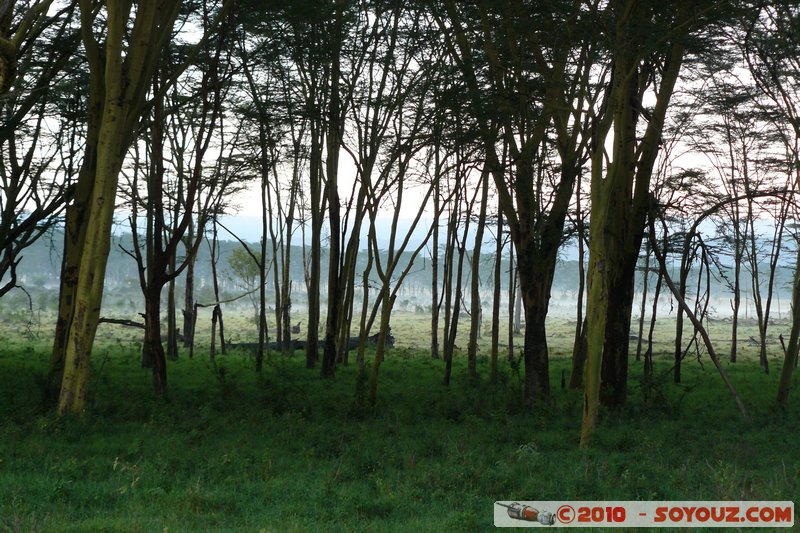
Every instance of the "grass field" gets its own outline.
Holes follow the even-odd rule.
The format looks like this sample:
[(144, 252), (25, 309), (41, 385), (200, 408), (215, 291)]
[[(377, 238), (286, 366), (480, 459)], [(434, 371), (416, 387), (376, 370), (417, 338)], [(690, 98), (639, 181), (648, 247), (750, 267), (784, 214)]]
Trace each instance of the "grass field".
[[(708, 358), (687, 360), (683, 385), (672, 385), (667, 355), (657, 358), (656, 383), (646, 388), (640, 381), (641, 365), (631, 360), (630, 401), (623, 411), (604, 414), (596, 443), (590, 451), (578, 450), (581, 393), (559, 388), (561, 371), (569, 368), (566, 347), (572, 339), (566, 332), (554, 339), (552, 372), (553, 400), (529, 413), (520, 406), (521, 378), (504, 362), (501, 384), (489, 385), (487, 360), (480, 360), (481, 381), (469, 382), (462, 357), (455, 361), (452, 387), (442, 386), (443, 364), (408, 344), (391, 351), (381, 370), (379, 404), (374, 408), (356, 405), (356, 366), (340, 367), (334, 380), (320, 380), (317, 370), (305, 370), (302, 356), (271, 356), (262, 379), (255, 377), (251, 355), (239, 353), (222, 356), (214, 369), (203, 355), (170, 363), (170, 398), (159, 401), (152, 396), (149, 372), (140, 368), (136, 344), (105, 340), (94, 352), (90, 408), (82, 419), (59, 419), (46, 408), (42, 384), (48, 357), (46, 341), (25, 341), (4, 330), (0, 358), (0, 531), (371, 531), (482, 531), (492, 529), (494, 500), (689, 500), (797, 500), (800, 477), (800, 391), (794, 391), (789, 409), (779, 409), (773, 404), (780, 358), (775, 354), (772, 374), (765, 376), (751, 358), (727, 368), (751, 412), (754, 423), (744, 424)], [(668, 350), (667, 331), (657, 347)], [(401, 340), (407, 325), (401, 322), (396, 333)]]

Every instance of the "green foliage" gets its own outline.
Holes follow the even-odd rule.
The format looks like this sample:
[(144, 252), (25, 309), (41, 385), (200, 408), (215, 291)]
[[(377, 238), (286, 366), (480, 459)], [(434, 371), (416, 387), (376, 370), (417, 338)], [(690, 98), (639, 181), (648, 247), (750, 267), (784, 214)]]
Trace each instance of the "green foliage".
[(244, 282), (246, 287), (250, 288), (256, 285), (260, 273), (260, 269), (258, 264), (252, 256), (243, 248), (234, 248), (227, 260), (233, 273)]
[[(255, 377), (250, 356), (221, 356), (215, 371), (201, 356), (172, 364), (169, 402), (153, 398), (149, 372), (138, 367), (139, 352), (133, 347), (111, 347), (88, 412), (80, 419), (60, 419), (43, 409), (35, 382), (48, 363), (44, 344), (28, 354), (16, 348), (0, 352), (0, 527), (28, 531), (187, 531), (483, 531), (492, 528), (492, 502), (498, 499), (797, 499), (800, 465), (788, 459), (800, 454), (798, 394), (784, 412), (773, 407), (776, 376), (764, 376), (753, 361), (732, 366), (729, 370), (758, 423), (744, 426), (714, 370), (686, 361), (685, 384), (677, 387), (664, 378), (648, 385), (648, 401), (641, 386), (632, 379), (630, 405), (616, 413), (605, 413), (593, 449), (583, 452), (577, 448), (582, 394), (556, 387), (552, 401), (529, 412), (519, 405), (522, 384), (504, 363), (499, 386), (488, 384), (488, 361), (479, 361), (480, 381), (471, 384), (462, 360), (456, 360), (451, 388), (442, 386), (443, 364), (421, 352), (401, 358), (389, 355), (382, 368), (379, 399), (375, 408), (354, 408), (357, 366), (340, 367), (335, 381), (319, 379), (318, 372), (305, 370), (303, 358), (276, 356), (267, 363), (262, 383)], [(570, 364), (566, 358), (555, 358), (551, 374), (558, 377)], [(668, 375), (668, 360), (657, 360), (655, 377)]]

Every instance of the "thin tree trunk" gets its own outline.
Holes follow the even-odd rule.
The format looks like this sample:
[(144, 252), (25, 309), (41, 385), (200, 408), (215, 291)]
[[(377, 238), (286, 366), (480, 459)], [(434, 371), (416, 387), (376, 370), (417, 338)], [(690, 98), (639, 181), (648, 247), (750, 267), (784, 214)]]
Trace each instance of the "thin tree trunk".
[[(677, 384), (681, 384), (681, 376), (683, 353), (684, 355), (683, 344), (684, 312), (679, 307), (676, 318), (676, 322), (675, 339), (673, 357), (673, 382)], [(679, 271), (678, 289), (681, 297), (685, 300), (686, 296), (689, 271), (691, 265), (689, 261), (690, 251), (692, 245), (691, 240), (693, 236), (687, 234), (684, 241)]]
[(502, 274), (503, 222), (502, 213), (498, 203), (495, 257), (493, 302), (492, 315), (490, 380), (493, 384), (497, 381), (498, 375), (499, 344), (500, 324), (501, 286)]
[[(521, 288), (520, 273), (520, 269), (516, 268), (516, 278), (515, 283), (518, 288), (515, 292), (515, 301), (514, 324), (514, 334), (520, 334), (522, 329), (523, 303), (523, 294)], [(519, 251), (517, 254), (518, 263), (519, 265)]]
[(509, 245), (509, 265), (508, 288), (508, 350), (507, 357), (509, 362), (515, 361), (514, 348), (514, 329), (515, 317), (514, 308), (516, 297), (517, 288), (516, 283), (517, 278), (514, 257), (514, 245)]
[(636, 361), (640, 361), (643, 341), (644, 328), (646, 309), (650, 264), (650, 243), (648, 238), (645, 244), (645, 263), (643, 273), (642, 296), (639, 321), (637, 333), (637, 338)]
[(579, 273), (576, 318), (576, 328), (573, 346), (573, 353), (569, 387), (575, 390), (583, 388), (583, 381), (584, 365), (586, 357), (586, 322), (583, 316), (583, 304), (585, 288), (585, 257), (583, 212), (581, 208), (581, 179), (578, 178), (576, 188), (576, 201), (578, 244), (578, 275)]
[(470, 326), (468, 346), (468, 375), (472, 378), (477, 378), (477, 363), (478, 341), (481, 325), (480, 273), (481, 252), (485, 226), (488, 200), (489, 171), (486, 166), (481, 177), (482, 185), (481, 205), (477, 225), (471, 265), (471, 279)]
[(314, 368), (318, 357), (318, 342), (320, 315), (321, 246), (323, 215), (322, 211), (321, 168), (321, 143), (320, 134), (318, 129), (322, 126), (312, 127), (312, 142), (310, 168), (311, 172), (310, 194), (311, 198), (311, 230), (312, 228), (309, 276), (308, 281), (308, 326), (306, 340), (306, 368)]
[[(259, 274), (259, 298), (258, 321), (258, 344), (256, 355), (255, 368), (256, 372), (261, 373), (263, 369), (264, 352), (267, 341), (266, 294), (267, 275), (266, 268), (266, 258), (269, 218), (272, 212), (269, 199), (268, 180), (268, 164), (266, 152), (267, 148), (266, 136), (263, 123), (260, 127), (261, 161), (261, 188), (260, 192), (261, 208), (261, 224), (260, 257), (258, 262)], [(280, 307), (276, 303), (276, 308)]]
[[(168, 359), (175, 361), (179, 356), (178, 348), (177, 329), (176, 302), (175, 289), (175, 280), (174, 278), (168, 283), (167, 306), (167, 355)], [(173, 260), (170, 272), (174, 272), (175, 265)]]
[(431, 266), (432, 270), (431, 285), (431, 355), (433, 359), (439, 359), (439, 317), (440, 313), (439, 290), (439, 240), (440, 208), (440, 167), (438, 146), (436, 147), (435, 158), (435, 165), (436, 173), (433, 184), (434, 192), (433, 191), (434, 213), (433, 225)]
[[(196, 320), (195, 313), (195, 304), (193, 295), (194, 291), (194, 268), (196, 261), (196, 255), (194, 254), (187, 258), (188, 264), (186, 268), (184, 294), (183, 325), (183, 343), (184, 347), (191, 347), (193, 342), (194, 334), (194, 325)], [(187, 254), (191, 248), (191, 243), (194, 242), (194, 222), (190, 220), (187, 238), (184, 242)]]
[[(647, 348), (644, 355), (644, 377), (647, 383), (652, 380), (653, 372), (653, 350), (652, 352), (654, 331), (657, 319), (658, 306), (664, 273), (659, 266), (658, 275), (654, 291), (652, 309), (647, 340)], [(668, 238), (665, 232), (663, 243), (664, 249), (667, 250)]]
[(734, 244), (735, 248), (734, 263), (734, 290), (732, 308), (731, 341), (730, 354), (730, 361), (734, 363), (737, 362), (738, 341), (738, 323), (741, 300), (741, 280), (740, 282), (742, 256), (740, 240), (741, 236), (738, 227), (738, 220), (734, 221), (735, 233)]
[[(212, 275), (212, 282), (215, 301), (219, 302), (221, 299), (220, 292), (217, 269), (217, 262), (219, 258), (217, 225), (215, 220), (213, 225), (212, 234), (211, 251), (210, 255)], [(226, 355), (226, 345), (224, 335), (224, 329), (221, 305), (216, 304), (212, 316), (212, 324), (218, 324), (219, 330), (220, 351), (222, 355)], [(212, 340), (212, 351), (215, 351), (214, 344)]]

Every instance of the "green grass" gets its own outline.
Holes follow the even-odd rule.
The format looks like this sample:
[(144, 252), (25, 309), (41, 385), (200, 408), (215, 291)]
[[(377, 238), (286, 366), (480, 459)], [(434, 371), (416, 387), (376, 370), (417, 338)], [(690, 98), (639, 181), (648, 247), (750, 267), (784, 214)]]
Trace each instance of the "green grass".
[(218, 370), (213, 370), (204, 356), (170, 363), (170, 398), (161, 401), (152, 396), (149, 372), (140, 368), (135, 346), (102, 344), (94, 355), (90, 407), (82, 418), (59, 419), (47, 409), (41, 384), (47, 364), (46, 346), (16, 344), (0, 350), (0, 531), (339, 531), (402, 532), (491, 530), (494, 500), (740, 500), (797, 500), (800, 471), (800, 391), (795, 391), (786, 411), (774, 407), (778, 365), (765, 377), (752, 360), (727, 367), (755, 422), (745, 425), (710, 362), (686, 364), (683, 385), (671, 384), (667, 359), (657, 361), (658, 384), (645, 389), (638, 379), (642, 367), (631, 360), (630, 401), (621, 412), (604, 413), (595, 446), (587, 452), (578, 449), (582, 394), (559, 388), (561, 371), (569, 368), (568, 358), (554, 358), (551, 373), (554, 390), (552, 401), (529, 412), (520, 406), (521, 380), (505, 363), (500, 385), (487, 384), (488, 362), (480, 361), (481, 381), (469, 382), (462, 359), (456, 360), (451, 388), (442, 386), (443, 365), (410, 348), (391, 351), (381, 370), (378, 406), (371, 408), (355, 405), (356, 366), (340, 367), (334, 380), (320, 380), (317, 370), (305, 370), (303, 357), (272, 356), (262, 380), (255, 379), (252, 358), (241, 353), (220, 357)]

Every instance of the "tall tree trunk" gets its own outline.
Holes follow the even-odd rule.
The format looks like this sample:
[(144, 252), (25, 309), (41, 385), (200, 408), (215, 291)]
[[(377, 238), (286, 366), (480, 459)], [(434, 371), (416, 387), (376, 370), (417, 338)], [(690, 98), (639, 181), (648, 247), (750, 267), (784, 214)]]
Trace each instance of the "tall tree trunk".
[(268, 165), (266, 152), (267, 146), (263, 125), (261, 125), (260, 130), (262, 157), (261, 167), (261, 189), (260, 193), (261, 207), (261, 224), (260, 257), (258, 263), (259, 271), (258, 275), (259, 283), (258, 335), (258, 345), (256, 353), (255, 370), (260, 374), (263, 369), (263, 365), (265, 345), (267, 341), (266, 294), (267, 275), (266, 268), (266, 257), (269, 219), (272, 213), (268, 195)]
[(281, 261), (280, 265), (281, 271), (281, 320), (278, 327), (282, 327), (282, 350), (286, 353), (290, 350), (292, 333), (291, 328), (291, 309), (292, 305), (291, 294), (292, 285), (291, 272), (292, 240), (294, 228), (294, 215), (299, 185), (299, 161), (295, 160), (292, 181), (290, 186), (289, 205), (285, 221), (284, 234), (282, 241)]
[(329, 82), (330, 86), (327, 118), (326, 145), (326, 173), (327, 181), (329, 237), (328, 296), (323, 358), (321, 368), (321, 377), (333, 377), (335, 373), (337, 354), (336, 338), (341, 309), (340, 293), (341, 252), (341, 227), (340, 200), (338, 186), (338, 174), (339, 152), (341, 145), (342, 126), (340, 86), (340, 54), (342, 35), (342, 10), (340, 2), (334, 2), (334, 19), (332, 23), (331, 34), (332, 58)]
[(312, 141), (310, 167), (311, 227), (312, 231), (308, 285), (308, 326), (306, 340), (306, 368), (314, 368), (318, 357), (318, 351), (320, 312), (321, 245), (323, 216), (322, 209), (322, 195), (321, 176), (322, 170), (320, 125), (312, 126)]
[[(738, 330), (739, 314), (741, 303), (741, 268), (742, 256), (741, 233), (738, 228), (739, 222), (737, 218), (734, 222), (734, 281), (732, 311), (730, 362), (737, 362), (738, 342)], [(734, 208), (738, 214), (738, 208), (734, 205)]]
[(432, 271), (431, 278), (431, 356), (434, 359), (440, 359), (439, 348), (439, 320), (440, 312), (439, 289), (439, 242), (440, 206), (441, 169), (439, 147), (435, 145), (435, 173), (433, 185), (434, 190), (433, 194), (434, 210), (432, 244), (431, 267)]
[(80, 257), (77, 266), (77, 281), (73, 298), (73, 309), (67, 328), (63, 373), (58, 408), (59, 413), (81, 413), (86, 405), (90, 359), (101, 307), (107, 259), (110, 248), (110, 231), (112, 222), (117, 179), (122, 165), (122, 132), (114, 130), (110, 124), (117, 121), (122, 122), (121, 110), (113, 110), (107, 101), (98, 149), (98, 163), (94, 186), (89, 204), (93, 205), (86, 221), (86, 228), (83, 241), (78, 252)]
[(514, 245), (509, 245), (509, 261), (508, 284), (508, 350), (507, 357), (509, 362), (515, 361), (514, 348), (514, 322), (515, 324), (514, 311), (517, 290), (516, 281), (517, 279), (514, 256)]
[[(443, 338), (444, 343), (443, 350), (443, 357), (445, 364), (445, 384), (449, 385), (452, 368), (452, 356), (455, 344), (454, 338), (457, 328), (459, 310), (460, 279), (455, 270), (456, 261), (455, 256), (459, 246), (457, 233), (458, 229), (458, 220), (460, 216), (460, 208), (461, 194), (456, 192), (457, 199), (453, 207), (448, 220), (448, 234), (444, 260), (443, 285), (444, 310), (445, 308)], [(457, 191), (460, 191), (460, 183), (457, 178), (456, 183)], [(455, 278), (459, 278), (457, 283)], [(455, 314), (456, 318), (452, 319)]]
[(493, 384), (497, 381), (498, 375), (499, 343), (500, 325), (501, 285), (502, 276), (503, 220), (501, 210), (498, 203), (495, 257), (493, 303), (492, 314), (490, 380)]
[[(634, 28), (650, 16), (643, 5), (612, 2), (611, 8), (617, 16), (613, 50), (613, 72), (608, 94), (608, 108), (597, 125), (592, 150), (591, 222), (587, 312), (587, 351), (581, 443), (582, 448), (589, 446), (597, 426), (601, 393), (601, 377), (604, 402), (613, 406), (621, 406), (627, 395), (627, 373), (630, 315), (633, 303), (633, 279), (650, 199), (650, 180), (658, 153), (666, 113), (678, 76), (684, 53), (683, 37), (688, 30), (692, 15), (690, 2), (681, 2), (676, 8), (676, 20), (680, 21), (680, 29), (670, 33), (671, 42), (661, 70), (661, 80), (657, 88), (656, 103), (643, 137), (637, 138), (636, 124), (640, 115), (639, 94), (647, 88), (648, 78), (638, 76), (643, 59)], [(604, 144), (613, 126), (613, 159), (606, 166), (607, 154)]]
[(583, 304), (585, 288), (585, 257), (583, 212), (581, 208), (581, 179), (578, 178), (576, 188), (576, 206), (577, 218), (576, 226), (578, 237), (578, 287), (576, 317), (576, 328), (573, 346), (572, 364), (570, 374), (569, 389), (579, 389), (583, 387), (583, 381), (584, 365), (586, 357), (586, 322), (583, 316)]
[(471, 264), (471, 281), (470, 324), (468, 347), (468, 373), (471, 378), (477, 378), (477, 361), (478, 341), (481, 325), (480, 273), (481, 252), (485, 226), (488, 200), (489, 170), (485, 166), (481, 179), (481, 185), (482, 190), (480, 211), (478, 216), (475, 241)]
[[(191, 347), (194, 339), (194, 325), (196, 320), (195, 313), (194, 290), (194, 269), (196, 261), (196, 254), (192, 254), (187, 257), (188, 264), (185, 270), (184, 302), (183, 315), (183, 343), (184, 347)], [(194, 242), (194, 232), (195, 226), (192, 220), (189, 224), (187, 239), (183, 242), (188, 254), (192, 247), (192, 242)]]
[(62, 382), (67, 345), (67, 333), (72, 319), (78, 279), (78, 270), (82, 246), (87, 228), (85, 219), (89, 212), (89, 204), (93, 183), (91, 176), (95, 174), (96, 158), (92, 145), (96, 146), (96, 141), (92, 142), (92, 121), (90, 120), (85, 154), (72, 204), (67, 206), (64, 236), (64, 245), (61, 268), (58, 311), (53, 349), (50, 364), (49, 394), (57, 400)]
[[(457, 231), (461, 210), (457, 209), (453, 212), (457, 215), (453, 218), (453, 240), (458, 256), (457, 265), (455, 271), (455, 285), (450, 316), (449, 327), (446, 323), (447, 332), (444, 354), (446, 366), (444, 384), (449, 385), (451, 377), (454, 352), (459, 319), (463, 300), (463, 289), (462, 285), (464, 265), (464, 261), (466, 254), (466, 244), (471, 220), (469, 215), (472, 211), (479, 189), (477, 189), (472, 199), (468, 201), (465, 207), (464, 227), (462, 237), (459, 242)], [(450, 275), (450, 285), (452, 289), (453, 271)], [(462, 187), (462, 180), (457, 180), (457, 186)], [(454, 260), (451, 253), (451, 268)], [(458, 168), (455, 172), (461, 172)], [(466, 193), (463, 197), (466, 201)]]
[(84, 210), (76, 220), (87, 227), (72, 234), (81, 238), (69, 259), (78, 258), (77, 262), (64, 265), (70, 273), (75, 272), (75, 291), (70, 280), (60, 295), (72, 301), (63, 305), (73, 309), (60, 317), (66, 320), (61, 331), (56, 332), (56, 349), (64, 343), (63, 372), (58, 407), (59, 413), (81, 413), (86, 405), (88, 380), (91, 353), (100, 313), (118, 178), (127, 148), (133, 140), (135, 126), (140, 118), (149, 81), (178, 12), (180, 1), (146, 2), (138, 6), (134, 16), (135, 22), (130, 43), (126, 43), (126, 30), (131, 14), (131, 4), (111, 2), (107, 5), (105, 25), (107, 30), (102, 46), (95, 35), (95, 18), (99, 14), (86, 2), (81, 2), (81, 34), (89, 66), (90, 88), (89, 118), (97, 127), (97, 136), (90, 135), (86, 148), (90, 163), (97, 162), (93, 173), (86, 163), (82, 169), (82, 178), (92, 180), (92, 185), (78, 186), (87, 202), (78, 207)]

